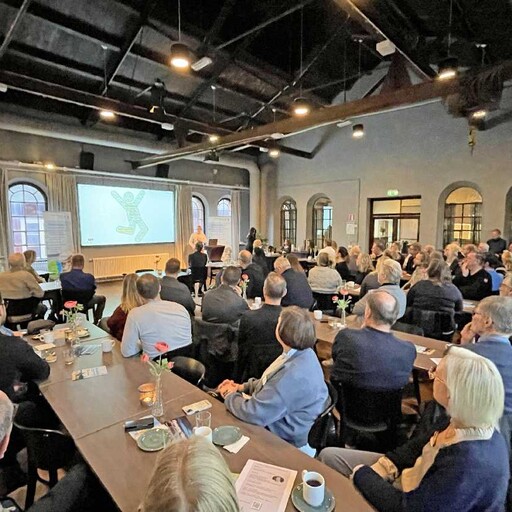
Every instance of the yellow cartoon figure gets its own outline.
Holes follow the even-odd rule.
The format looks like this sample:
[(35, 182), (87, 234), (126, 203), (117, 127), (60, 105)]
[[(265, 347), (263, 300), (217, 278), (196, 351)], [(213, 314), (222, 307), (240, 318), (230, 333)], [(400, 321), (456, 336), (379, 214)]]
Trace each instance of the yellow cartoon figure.
[(124, 209), (126, 213), (129, 226), (118, 226), (115, 230), (119, 233), (129, 235), (134, 235), (136, 228), (140, 229), (135, 237), (135, 241), (138, 242), (142, 241), (148, 231), (148, 227), (142, 218), (139, 209), (139, 205), (145, 194), (144, 190), (139, 192), (136, 197), (130, 192), (125, 192), (122, 198), (116, 191), (110, 192), (114, 198)]

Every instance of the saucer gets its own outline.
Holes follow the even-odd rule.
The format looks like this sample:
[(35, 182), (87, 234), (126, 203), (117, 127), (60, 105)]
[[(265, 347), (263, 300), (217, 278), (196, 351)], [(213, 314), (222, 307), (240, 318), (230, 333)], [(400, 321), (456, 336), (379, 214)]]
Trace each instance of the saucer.
[(300, 512), (330, 512), (334, 510), (335, 506), (335, 499), (333, 493), (325, 486), (325, 495), (323, 503), (319, 507), (314, 507), (310, 505), (304, 500), (302, 488), (303, 488), (303, 483), (301, 483), (293, 489), (291, 496), (292, 502), (296, 509)]
[(162, 450), (170, 441), (170, 434), (168, 429), (158, 428), (154, 428), (149, 430), (148, 430), (140, 435), (137, 440), (137, 444), (140, 449), (144, 451), (151, 452)]
[(228, 426), (221, 426), (214, 429), (212, 439), (213, 439), (213, 443), (220, 446), (224, 446), (232, 444), (238, 441), (242, 436), (242, 432), (238, 427), (232, 426), (226, 425)]

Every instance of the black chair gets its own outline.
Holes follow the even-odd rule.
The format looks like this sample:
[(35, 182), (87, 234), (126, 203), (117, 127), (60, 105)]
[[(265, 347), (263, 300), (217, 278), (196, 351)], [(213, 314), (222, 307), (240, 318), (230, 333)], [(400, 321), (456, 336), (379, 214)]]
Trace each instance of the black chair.
[(154, 269), (149, 269), (145, 268), (147, 269), (141, 269), (135, 270), (134, 274), (135, 273), (137, 274), (141, 273), (154, 272)]
[[(338, 399), (337, 408), (340, 413), (340, 443), (344, 447), (351, 433), (360, 433), (373, 435), (378, 443), (378, 450), (383, 453), (396, 447), (398, 439), (398, 428), (401, 418), (401, 408), (402, 388), (383, 391), (357, 387), (344, 383), (333, 383), (338, 391)], [(355, 444), (351, 439), (350, 445)]]
[(29, 322), (37, 318), (38, 309), (42, 299), (34, 297), (30, 297), (25, 299), (5, 299), (7, 316), (5, 324), (7, 328), (14, 330), (26, 328)]
[(70, 301), (75, 301), (79, 304), (81, 304), (83, 308), (81, 312), (86, 315), (87, 320), (89, 320), (89, 311), (94, 309), (87, 306), (90, 301), (94, 295), (94, 291), (70, 290), (66, 290), (62, 289), (62, 295), (63, 303)]
[[(37, 417), (34, 404), (24, 404), (28, 407), (20, 407), (13, 422), (15, 427), (22, 433), (27, 449), (28, 476), (25, 510), (33, 504), (35, 495), (37, 480), (52, 488), (58, 483), (58, 469), (69, 467), (75, 455), (75, 447), (71, 437), (57, 430), (35, 427), (31, 425)], [(38, 475), (38, 468), (49, 472), (49, 479), (45, 480)]]
[(413, 308), (408, 317), (410, 321), (407, 322), (422, 328), (426, 337), (437, 339), (442, 341), (451, 342), (456, 326), (454, 318), (454, 314), (444, 311), (436, 311), (417, 308)]
[(191, 292), (194, 292), (194, 283), (201, 283), (198, 292), (202, 293), (203, 290), (206, 291), (206, 287), (207, 273), (208, 269), (205, 265), (205, 267), (191, 267), (190, 270), (191, 271), (190, 276), (190, 280), (189, 280), (191, 287)]
[(330, 437), (334, 440), (336, 437), (338, 421), (333, 413), (335, 407), (338, 402), (338, 393), (335, 387), (331, 383), (326, 382), (329, 391), (330, 403), (322, 413), (318, 416), (310, 430), (308, 437), (308, 444), (316, 450), (316, 456), (323, 448), (337, 444), (334, 442), (330, 442)]
[(204, 378), (206, 371), (206, 367), (200, 362), (190, 357), (178, 356), (171, 359), (174, 364), (173, 371), (175, 374), (192, 384), (199, 387), (201, 382)]
[(337, 303), (334, 303), (332, 299), (335, 293), (329, 293), (329, 294), (313, 292), (313, 297), (316, 301), (317, 305), (316, 308), (321, 310), (327, 314), (335, 315), (337, 307)]
[(419, 336), (424, 336), (424, 332), (422, 328), (415, 325), (405, 323), (401, 322), (394, 322), (396, 323), (392, 326), (392, 330), (402, 332)]

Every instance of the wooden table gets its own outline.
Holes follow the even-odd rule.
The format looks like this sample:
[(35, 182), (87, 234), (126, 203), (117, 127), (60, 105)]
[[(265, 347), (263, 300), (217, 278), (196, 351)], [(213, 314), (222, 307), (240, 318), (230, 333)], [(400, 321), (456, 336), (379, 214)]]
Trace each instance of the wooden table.
[[(69, 432), (86, 461), (99, 478), (122, 512), (136, 511), (144, 495), (158, 454), (142, 452), (131, 437), (124, 432), (123, 422), (148, 415), (151, 411), (140, 404), (137, 388), (140, 384), (151, 380), (149, 370), (138, 358), (123, 358), (117, 343), (112, 352), (104, 354), (100, 350), (94, 354), (77, 358), (73, 365), (66, 366), (61, 353), (67, 346), (56, 348), (57, 361), (51, 364), (50, 378), (40, 384), (41, 392)], [(164, 419), (170, 419), (183, 415), (181, 407), (206, 398), (212, 402), (212, 426), (237, 425), (251, 440), (236, 455), (220, 449), (232, 472), (239, 473), (249, 458), (297, 470), (298, 474), (296, 484), (300, 482), (302, 469), (319, 471), (325, 478), (337, 501), (336, 511), (363, 512), (373, 510), (353, 487), (351, 482), (318, 461), (309, 457), (263, 428), (241, 422), (231, 415), (221, 403), (172, 373), (165, 373), (163, 378)], [(108, 368), (108, 375), (77, 381), (71, 381), (71, 372), (76, 369), (98, 366), (103, 364)], [(290, 500), (286, 511), (295, 510)], [(100, 343), (103, 339), (97, 339), (87, 343)], [(104, 339), (113, 339), (105, 333)]]

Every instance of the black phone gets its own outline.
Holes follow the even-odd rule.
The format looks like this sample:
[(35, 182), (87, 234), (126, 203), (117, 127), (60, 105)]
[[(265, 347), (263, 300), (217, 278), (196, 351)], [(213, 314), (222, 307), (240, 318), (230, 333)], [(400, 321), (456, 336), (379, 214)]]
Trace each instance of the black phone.
[(154, 427), (154, 417), (144, 418), (137, 420), (132, 420), (124, 422), (124, 427), (125, 431), (135, 431), (149, 429)]

